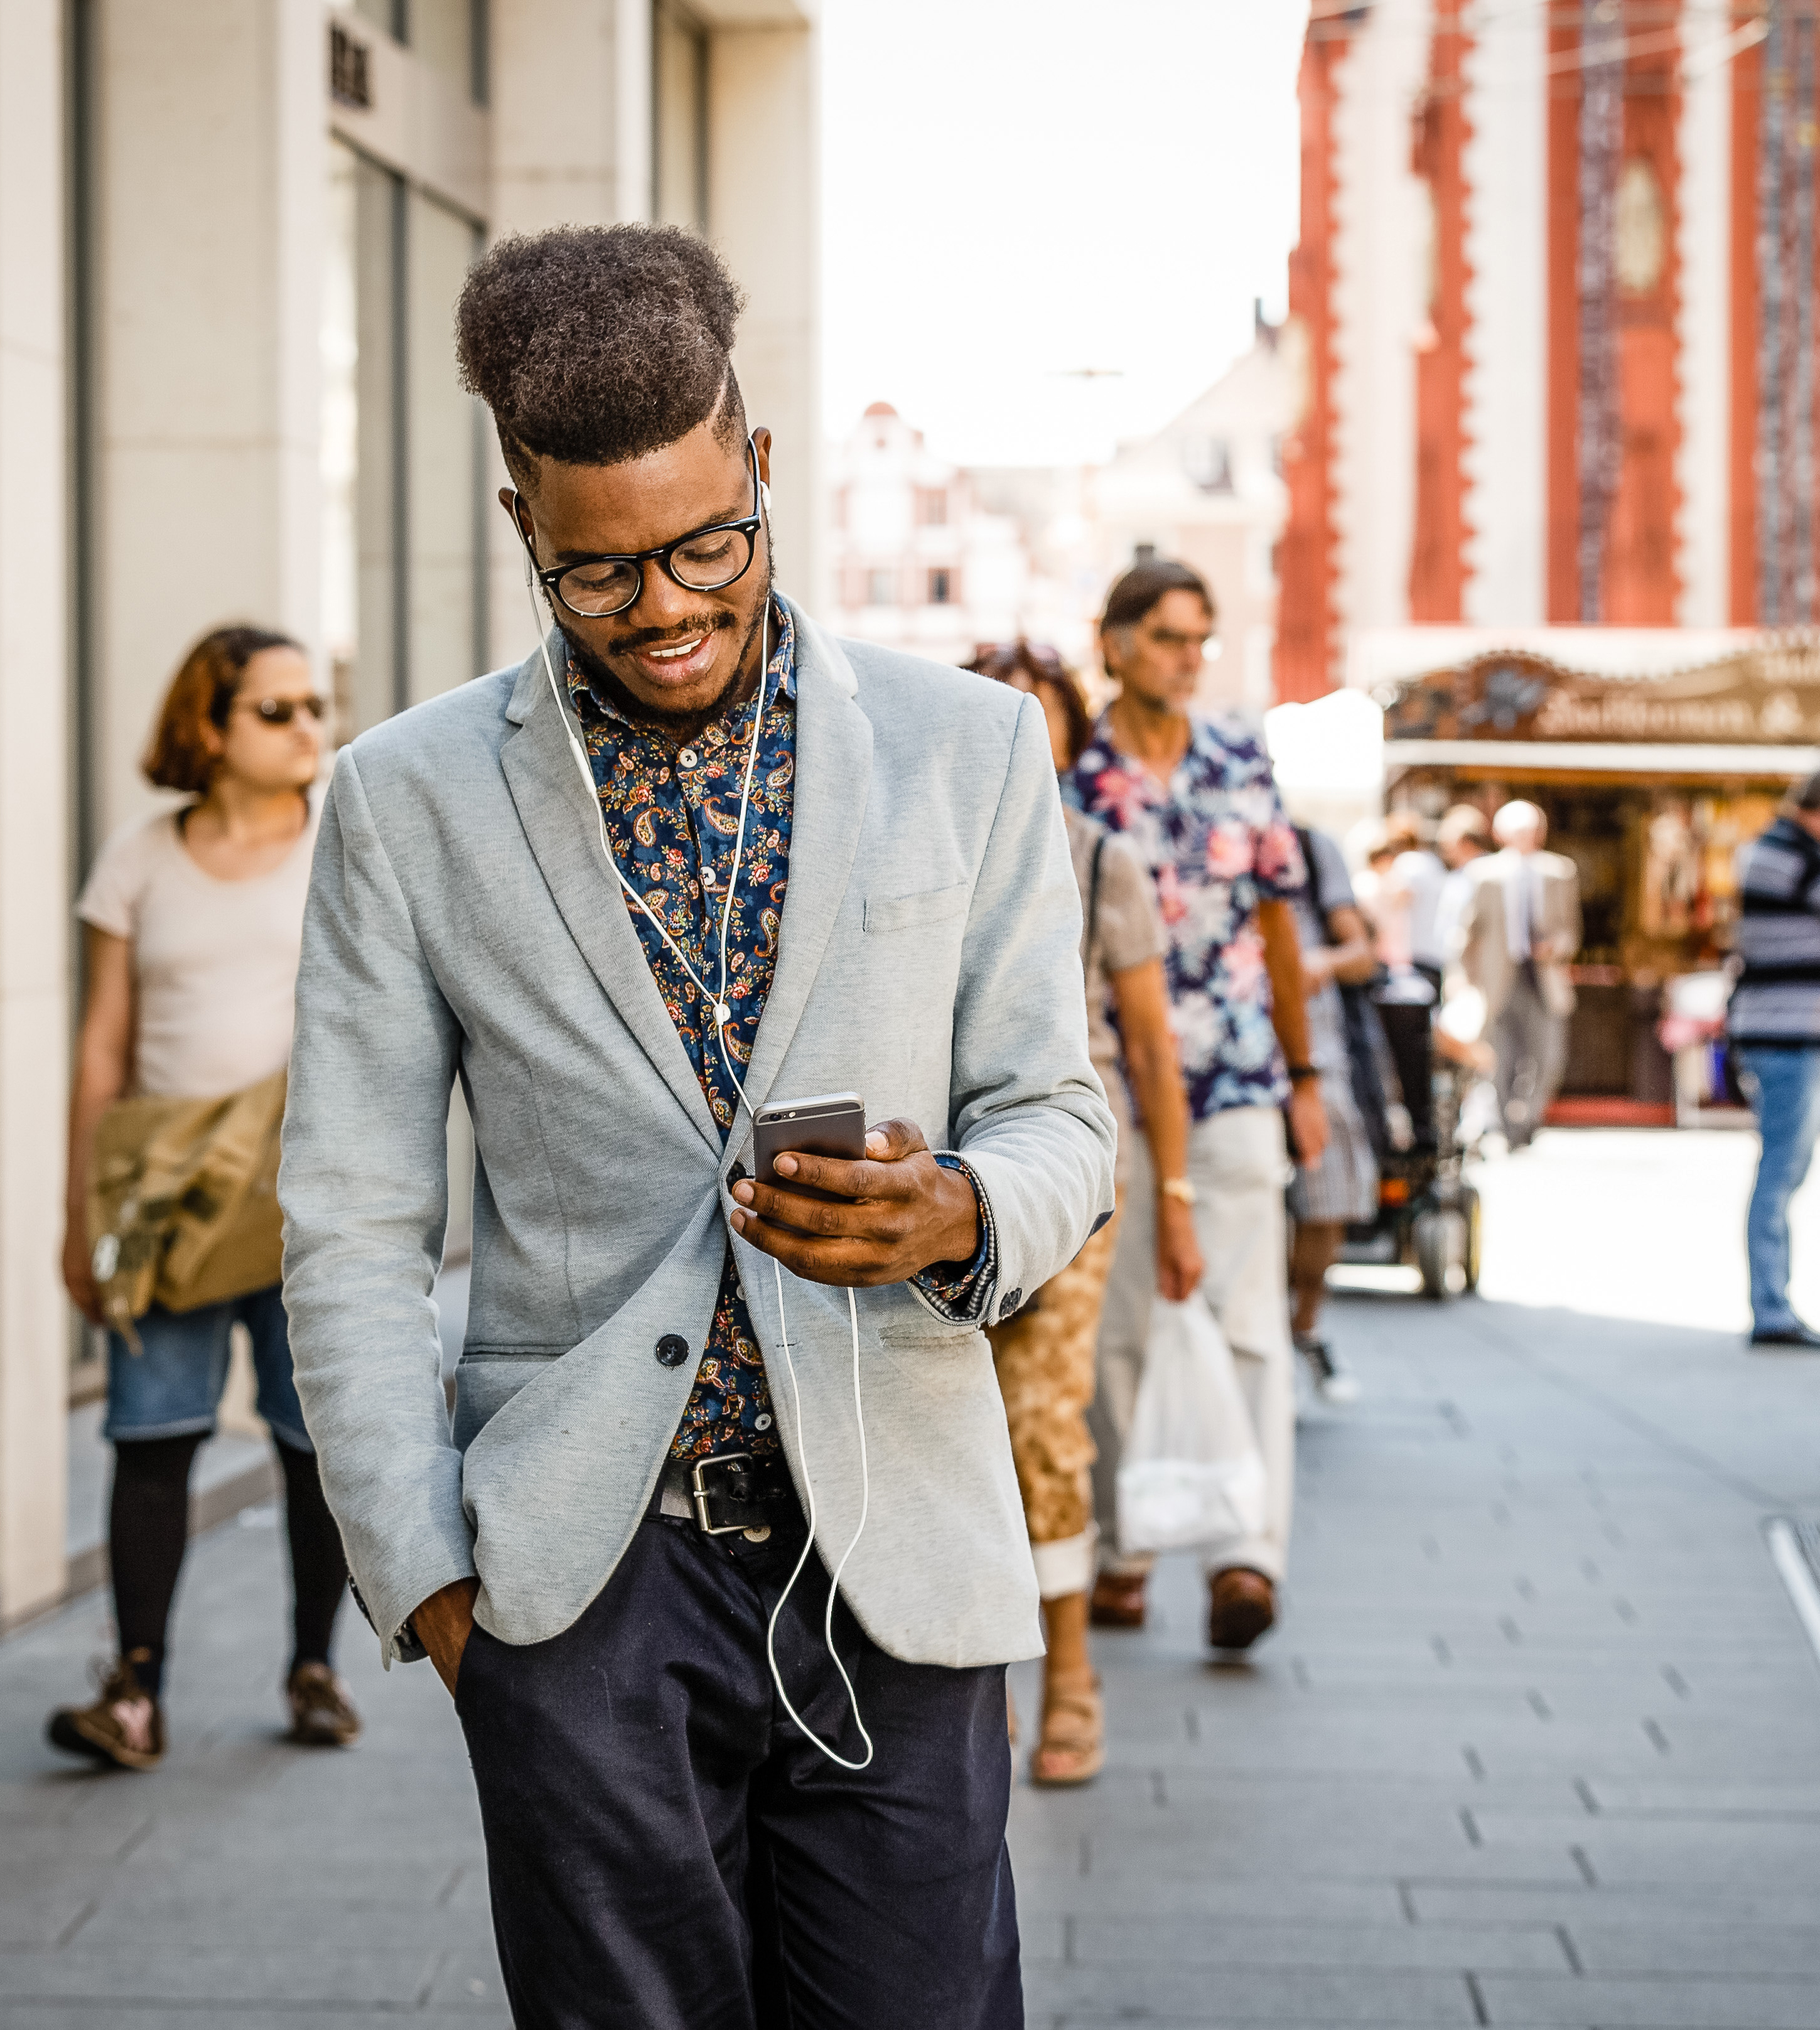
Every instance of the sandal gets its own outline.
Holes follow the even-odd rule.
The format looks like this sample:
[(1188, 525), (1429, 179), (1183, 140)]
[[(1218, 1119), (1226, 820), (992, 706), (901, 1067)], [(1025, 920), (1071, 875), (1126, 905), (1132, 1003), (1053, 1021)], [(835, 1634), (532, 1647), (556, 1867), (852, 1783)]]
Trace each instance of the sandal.
[[(1098, 1679), (1088, 1684), (1055, 1687), (1046, 1690), (1040, 1738), (1032, 1754), (1029, 1772), (1032, 1783), (1045, 1788), (1085, 1784), (1099, 1774), (1105, 1762), (1104, 1714)], [(1054, 1766), (1057, 1759), (1063, 1760), (1063, 1767)]]

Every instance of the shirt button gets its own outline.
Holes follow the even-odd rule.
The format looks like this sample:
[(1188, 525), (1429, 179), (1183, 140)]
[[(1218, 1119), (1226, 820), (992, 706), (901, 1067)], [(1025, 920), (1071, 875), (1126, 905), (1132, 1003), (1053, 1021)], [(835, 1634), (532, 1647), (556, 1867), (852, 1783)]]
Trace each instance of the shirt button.
[(701, 879), (702, 887), (705, 889), (713, 889), (716, 885), (716, 877), (713, 867), (705, 867), (702, 870)]
[(696, 765), (698, 757), (695, 750), (690, 747), (683, 747), (678, 753), (677, 760), (683, 768), (690, 768)]
[(656, 1360), (667, 1368), (673, 1368), (683, 1363), (688, 1357), (689, 1348), (687, 1340), (676, 1333), (667, 1333), (658, 1339), (654, 1350)]
[(770, 1429), (773, 1420), (770, 1414), (764, 1413), (756, 1417), (754, 1420), (754, 1430), (761, 1430)]

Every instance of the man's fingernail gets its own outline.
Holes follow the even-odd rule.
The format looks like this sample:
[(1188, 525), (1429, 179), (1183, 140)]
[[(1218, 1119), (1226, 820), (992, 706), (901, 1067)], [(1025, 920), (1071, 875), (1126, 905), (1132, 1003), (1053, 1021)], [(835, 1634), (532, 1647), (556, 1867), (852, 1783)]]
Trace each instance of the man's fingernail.
[(744, 1233), (746, 1214), (738, 1210), (735, 1210), (730, 1215), (730, 1222), (735, 1232)]
[(778, 1173), (787, 1177), (791, 1177), (796, 1175), (798, 1166), (795, 1157), (787, 1154), (781, 1154), (775, 1159), (774, 1168)]
[(886, 1137), (880, 1132), (870, 1132), (866, 1136), (865, 1146), (869, 1154), (876, 1157), (884, 1156), (888, 1146)]
[(749, 1181), (742, 1180), (733, 1187), (731, 1195), (742, 1204), (750, 1204), (754, 1202), (754, 1188)]

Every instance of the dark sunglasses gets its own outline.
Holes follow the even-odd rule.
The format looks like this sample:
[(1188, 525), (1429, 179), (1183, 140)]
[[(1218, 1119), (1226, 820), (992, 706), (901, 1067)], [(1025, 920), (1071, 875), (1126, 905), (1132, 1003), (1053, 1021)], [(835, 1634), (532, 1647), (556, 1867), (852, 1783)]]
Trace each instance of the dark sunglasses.
[(299, 710), (308, 712), (318, 723), (324, 719), (329, 709), (329, 701), (318, 695), (312, 694), (299, 699), (268, 697), (259, 701), (236, 700), (232, 709), (244, 709), (256, 713), (265, 724), (281, 727), (291, 724)]
[(975, 652), (974, 668), (981, 674), (1003, 677), (1022, 668), (1034, 675), (1051, 675), (1059, 679), (1065, 675), (1065, 667), (1058, 652), (1048, 645), (1021, 640), (1014, 642), (981, 645)]

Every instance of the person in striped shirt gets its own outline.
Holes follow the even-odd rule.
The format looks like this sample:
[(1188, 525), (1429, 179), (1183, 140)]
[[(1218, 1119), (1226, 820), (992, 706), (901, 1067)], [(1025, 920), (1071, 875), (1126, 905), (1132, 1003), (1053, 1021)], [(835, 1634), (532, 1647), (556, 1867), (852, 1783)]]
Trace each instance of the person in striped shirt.
[(1743, 965), (1730, 1002), (1727, 1028), (1757, 1119), (1762, 1148), (1746, 1222), (1754, 1346), (1820, 1350), (1820, 1333), (1799, 1318), (1790, 1301), (1789, 1201), (1806, 1179), (1820, 1128), (1820, 771), (1792, 789), (1775, 820), (1761, 835), (1740, 849), (1736, 867), (1741, 909), (1736, 949)]

